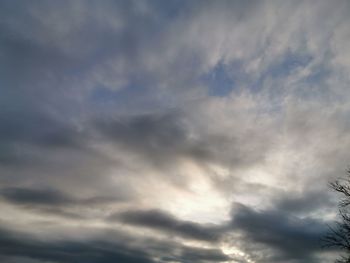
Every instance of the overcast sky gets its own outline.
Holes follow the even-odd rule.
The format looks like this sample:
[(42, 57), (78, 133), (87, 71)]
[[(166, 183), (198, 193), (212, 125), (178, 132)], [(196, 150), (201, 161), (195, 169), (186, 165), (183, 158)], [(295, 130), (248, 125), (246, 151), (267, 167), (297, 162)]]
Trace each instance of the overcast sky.
[(328, 182), (345, 175), (350, 159), (350, 1), (321, 1), (192, 1), (171, 0), (163, 1), (53, 0), (39, 1), (1, 0), (0, 5), (0, 261), (8, 263), (203, 263), (207, 262), (240, 263), (330, 263), (339, 252), (322, 248), (320, 240), (336, 217), (338, 196), (329, 190)]

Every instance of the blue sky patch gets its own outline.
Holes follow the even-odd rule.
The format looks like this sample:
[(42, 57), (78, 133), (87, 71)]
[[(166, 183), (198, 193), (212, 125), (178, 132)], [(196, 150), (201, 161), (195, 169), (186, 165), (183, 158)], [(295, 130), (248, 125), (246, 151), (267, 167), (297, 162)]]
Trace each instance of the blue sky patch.
[(230, 75), (228, 71), (229, 67), (222, 63), (218, 63), (212, 70), (203, 76), (202, 76), (201, 80), (207, 85), (209, 95), (214, 96), (222, 97), (226, 96), (231, 93), (231, 92), (235, 86), (235, 82), (232, 76), (233, 75)]

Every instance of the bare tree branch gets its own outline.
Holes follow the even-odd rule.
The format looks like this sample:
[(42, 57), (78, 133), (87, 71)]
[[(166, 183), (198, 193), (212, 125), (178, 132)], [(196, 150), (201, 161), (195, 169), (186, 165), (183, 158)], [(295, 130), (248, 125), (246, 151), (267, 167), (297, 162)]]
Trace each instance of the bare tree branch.
[(330, 188), (342, 195), (342, 197), (339, 201), (338, 206), (340, 219), (333, 227), (329, 226), (329, 231), (323, 239), (324, 247), (333, 247), (338, 248), (344, 251), (345, 255), (338, 259), (335, 263), (350, 263), (350, 201), (350, 170), (348, 169), (346, 178), (337, 179), (333, 182), (329, 183)]

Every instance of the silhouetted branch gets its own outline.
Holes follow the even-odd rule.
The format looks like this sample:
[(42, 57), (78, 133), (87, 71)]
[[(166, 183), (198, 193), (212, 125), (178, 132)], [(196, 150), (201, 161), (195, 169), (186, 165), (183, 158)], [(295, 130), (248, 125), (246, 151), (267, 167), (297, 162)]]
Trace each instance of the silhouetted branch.
[(336, 222), (334, 227), (329, 226), (329, 231), (327, 235), (323, 238), (323, 242), (325, 247), (333, 247), (338, 248), (345, 251), (346, 254), (336, 261), (336, 263), (350, 263), (350, 213), (349, 209), (350, 201), (350, 170), (347, 171), (348, 177), (336, 180), (333, 182), (329, 183), (330, 188), (339, 193), (343, 196), (340, 200), (338, 204), (339, 209), (340, 221)]

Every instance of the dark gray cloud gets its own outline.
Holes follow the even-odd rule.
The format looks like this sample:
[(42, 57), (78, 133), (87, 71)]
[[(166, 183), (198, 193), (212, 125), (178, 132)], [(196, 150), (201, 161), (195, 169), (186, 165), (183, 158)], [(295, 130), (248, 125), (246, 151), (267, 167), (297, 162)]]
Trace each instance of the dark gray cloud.
[(43, 241), (20, 233), (12, 232), (5, 230), (1, 230), (0, 235), (0, 245), (1, 243), (0, 253), (5, 256), (20, 257), (39, 260), (42, 262), (50, 261), (51, 262), (62, 262), (67, 263), (80, 262), (80, 261), (92, 263), (103, 262), (119, 262), (142, 263), (147, 263), (154, 262), (148, 255), (140, 251), (129, 248), (120, 244), (116, 245), (98, 240), (94, 240), (87, 242), (79, 242), (67, 240), (51, 242)]
[(13, 204), (26, 209), (46, 214), (50, 214), (61, 217), (71, 219), (81, 220), (90, 218), (82, 211), (90, 209), (102, 207), (123, 202), (130, 199), (125, 195), (119, 195), (115, 194), (112, 196), (105, 195), (77, 197), (78, 196), (73, 196), (56, 189), (37, 189), (13, 187), (11, 188), (6, 188), (0, 189), (0, 199), (10, 204)]
[(26, 156), (24, 152), (21, 148), (39, 147), (45, 149), (59, 150), (60, 149), (76, 149), (76, 150), (84, 148), (84, 139), (85, 135), (77, 130), (77, 128), (67, 123), (55, 119), (42, 112), (38, 111), (34, 108), (24, 109), (7, 109), (5, 105), (0, 114), (0, 163), (3, 165), (23, 165), (33, 160), (33, 156)]
[(54, 205), (52, 206), (71, 204), (75, 202), (75, 200), (60, 192), (59, 191), (43, 189), (35, 190), (36, 189), (14, 188), (7, 188), (5, 189), (1, 189), (0, 192), (1, 197), (10, 202), (23, 205)]
[(82, 139), (83, 134), (81, 134), (67, 123), (62, 123), (40, 112), (18, 112), (4, 109), (1, 113), (0, 119), (2, 120), (0, 128), (0, 137), (3, 143), (8, 143), (12, 142), (21, 143), (27, 143), (36, 144), (43, 147), (68, 147), (79, 146), (79, 139)]
[(279, 253), (274, 255), (282, 261), (295, 260), (302, 262), (310, 262), (315, 261), (314, 253), (322, 250), (321, 239), (328, 230), (326, 222), (310, 218), (300, 218), (291, 213), (281, 210), (271, 210), (261, 211), (253, 209), (243, 205), (237, 205), (234, 210), (233, 214), (232, 223), (232, 228), (243, 232), (248, 242), (256, 242), (276, 250)]
[(123, 117), (119, 120), (114, 120), (108, 119), (102, 122), (100, 120), (96, 125), (98, 130), (103, 134), (109, 137), (113, 141), (127, 149), (130, 149), (137, 153), (141, 153), (147, 157), (154, 158), (169, 158), (169, 156), (175, 156), (180, 151), (184, 151), (183, 147), (188, 147), (188, 132), (181, 119), (176, 113), (171, 113), (169, 114), (152, 114), (136, 116), (128, 118)]
[(149, 228), (157, 230), (187, 238), (213, 242), (218, 241), (222, 234), (223, 229), (219, 226), (202, 225), (194, 222), (180, 220), (170, 214), (163, 211), (157, 210), (146, 210), (142, 211), (141, 210), (137, 211), (128, 211), (121, 213), (117, 213), (110, 216), (108, 220), (114, 221), (114, 220), (122, 222), (126, 224)]
[[(234, 166), (237, 168), (241, 166), (248, 166), (259, 162), (270, 148), (268, 143), (271, 139), (270, 135), (262, 134), (248, 127), (249, 130), (242, 136), (241, 131), (239, 127), (231, 130), (229, 134), (221, 134), (216, 132), (206, 133), (200, 130), (196, 126), (195, 120), (187, 117), (183, 111), (180, 109), (160, 113), (156, 112), (129, 116), (123, 116), (98, 120), (95, 124), (97, 133), (101, 135), (106, 140), (127, 151), (141, 156), (153, 164), (166, 169), (173, 164), (180, 158), (189, 158), (199, 163), (214, 162)], [(245, 142), (243, 148), (241, 144), (243, 141)], [(252, 148), (254, 144), (254, 151)]]
[(176, 163), (179, 158), (185, 157), (200, 161), (215, 159), (215, 152), (217, 146), (215, 138), (207, 138), (207, 140), (195, 138), (191, 138), (192, 128), (188, 120), (184, 117), (180, 110), (163, 113), (156, 113), (142, 114), (131, 116), (123, 116), (114, 119), (108, 118), (97, 121), (96, 126), (97, 132), (110, 142), (123, 149), (132, 153), (143, 156), (142, 158), (159, 167), (167, 168)]
[[(0, 233), (1, 255), (9, 261), (14, 258), (21, 258), (25, 260), (37, 262), (80, 262), (80, 261), (92, 263), (99, 262), (133, 262), (137, 263), (150, 262), (160, 262), (152, 259), (154, 253), (158, 251), (159, 255), (155, 255), (158, 259), (160, 255), (161, 262), (224, 262), (230, 259), (218, 249), (208, 249), (185, 246), (177, 243), (152, 239), (142, 239), (138, 240), (117, 232), (109, 231), (115, 238), (111, 239), (107, 236), (98, 237), (82, 241), (77, 241), (77, 239), (67, 238), (61, 238), (57, 240), (44, 240), (27, 234), (22, 232), (1, 229)], [(124, 243), (127, 241), (134, 243), (133, 247)]]
[(280, 194), (277, 198), (275, 205), (276, 209), (294, 214), (303, 214), (311, 211), (315, 212), (319, 212), (321, 210), (325, 211), (328, 208), (333, 209), (337, 206), (336, 204), (336, 200), (327, 189), (309, 189), (311, 190), (306, 190), (300, 193), (291, 192), (289, 193)]
[(41, 189), (19, 188), (6, 188), (0, 189), (0, 196), (7, 201), (10, 202), (21, 205), (29, 205), (38, 206), (42, 205), (53, 206), (80, 205), (92, 205), (122, 201), (124, 196), (119, 196), (119, 198), (116, 194), (113, 196), (105, 196), (107, 195), (94, 196), (85, 198), (73, 197), (68, 194), (61, 192), (58, 190)]

